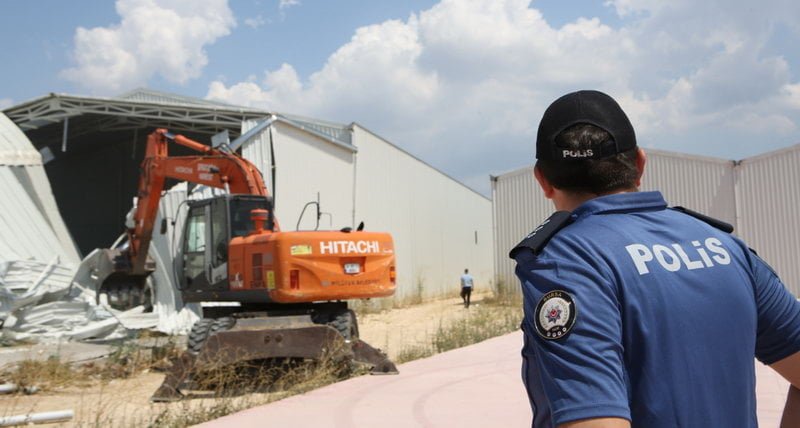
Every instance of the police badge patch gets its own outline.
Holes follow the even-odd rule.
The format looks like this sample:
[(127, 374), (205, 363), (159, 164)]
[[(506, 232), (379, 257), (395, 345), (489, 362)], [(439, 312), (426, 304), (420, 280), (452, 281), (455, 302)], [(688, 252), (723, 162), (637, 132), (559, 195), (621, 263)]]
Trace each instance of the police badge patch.
[(573, 327), (576, 317), (576, 308), (573, 299), (567, 292), (560, 290), (555, 290), (545, 294), (540, 300), (536, 308), (536, 316), (534, 322), (537, 332), (542, 338), (550, 340), (558, 339), (567, 335)]

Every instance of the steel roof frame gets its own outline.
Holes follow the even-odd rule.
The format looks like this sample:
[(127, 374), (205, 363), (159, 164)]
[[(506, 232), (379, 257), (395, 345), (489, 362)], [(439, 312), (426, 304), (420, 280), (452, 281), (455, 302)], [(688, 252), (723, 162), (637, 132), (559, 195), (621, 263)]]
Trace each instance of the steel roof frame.
[(242, 120), (262, 118), (269, 115), (268, 112), (254, 109), (250, 110), (201, 105), (156, 103), (107, 98), (80, 97), (67, 95), (52, 94), (6, 109), (5, 114), (21, 128), (26, 131), (61, 122), (66, 118), (89, 114), (120, 117), (138, 123), (153, 121), (154, 124), (180, 122), (183, 127), (189, 125), (193, 129), (206, 132), (214, 132), (222, 127), (240, 128)]

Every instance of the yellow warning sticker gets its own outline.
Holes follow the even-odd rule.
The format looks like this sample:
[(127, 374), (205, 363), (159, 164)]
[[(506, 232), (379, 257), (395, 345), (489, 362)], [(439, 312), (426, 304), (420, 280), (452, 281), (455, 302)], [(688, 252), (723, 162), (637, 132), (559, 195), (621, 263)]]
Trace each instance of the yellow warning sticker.
[(312, 254), (312, 247), (309, 245), (295, 245), (290, 247), (290, 254), (293, 255), (308, 255)]
[(267, 271), (266, 275), (267, 277), (267, 287), (270, 291), (271, 290), (275, 289), (275, 276), (274, 271), (269, 270), (271, 271)]

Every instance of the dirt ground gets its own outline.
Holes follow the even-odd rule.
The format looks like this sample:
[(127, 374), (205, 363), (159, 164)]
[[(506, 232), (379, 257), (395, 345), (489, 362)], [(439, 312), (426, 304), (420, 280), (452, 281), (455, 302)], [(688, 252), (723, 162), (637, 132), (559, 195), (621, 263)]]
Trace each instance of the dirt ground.
[[(164, 374), (147, 371), (126, 379), (119, 379), (104, 383), (96, 382), (79, 386), (72, 386), (53, 391), (43, 391), (33, 395), (0, 395), (0, 417), (38, 412), (45, 412), (72, 409), (76, 416), (71, 422), (48, 425), (63, 427), (111, 426), (120, 427), (149, 426), (156, 415), (168, 410), (187, 413), (200, 406), (208, 406), (214, 398), (202, 398), (187, 400), (178, 403), (162, 404), (149, 403), (149, 398), (163, 380)], [(376, 313), (370, 313), (359, 317), (360, 338), (383, 350), (392, 358), (396, 358), (399, 353), (405, 349), (429, 343), (440, 325), (446, 325), (466, 316), (469, 310), (464, 308), (459, 297), (454, 297), (402, 308), (397, 308)], [(268, 401), (264, 394), (251, 394), (237, 398), (254, 403)], [(483, 298), (489, 294), (477, 292), (472, 297), (472, 305), (480, 306)]]

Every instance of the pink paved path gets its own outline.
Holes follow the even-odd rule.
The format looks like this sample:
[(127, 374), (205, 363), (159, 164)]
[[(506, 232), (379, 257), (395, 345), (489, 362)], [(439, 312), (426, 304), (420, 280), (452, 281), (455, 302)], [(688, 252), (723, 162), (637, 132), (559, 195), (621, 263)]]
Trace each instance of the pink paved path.
[[(203, 427), (257, 427), (270, 426), (298, 428), (443, 427), (530, 427), (531, 412), (520, 378), (520, 361), (521, 333), (517, 332), (467, 347), (401, 365), (397, 376), (362, 376), (273, 403), (230, 415), (201, 425)], [(768, 368), (756, 362), (757, 377), (758, 413), (760, 426), (768, 428), (778, 426), (788, 384)]]

